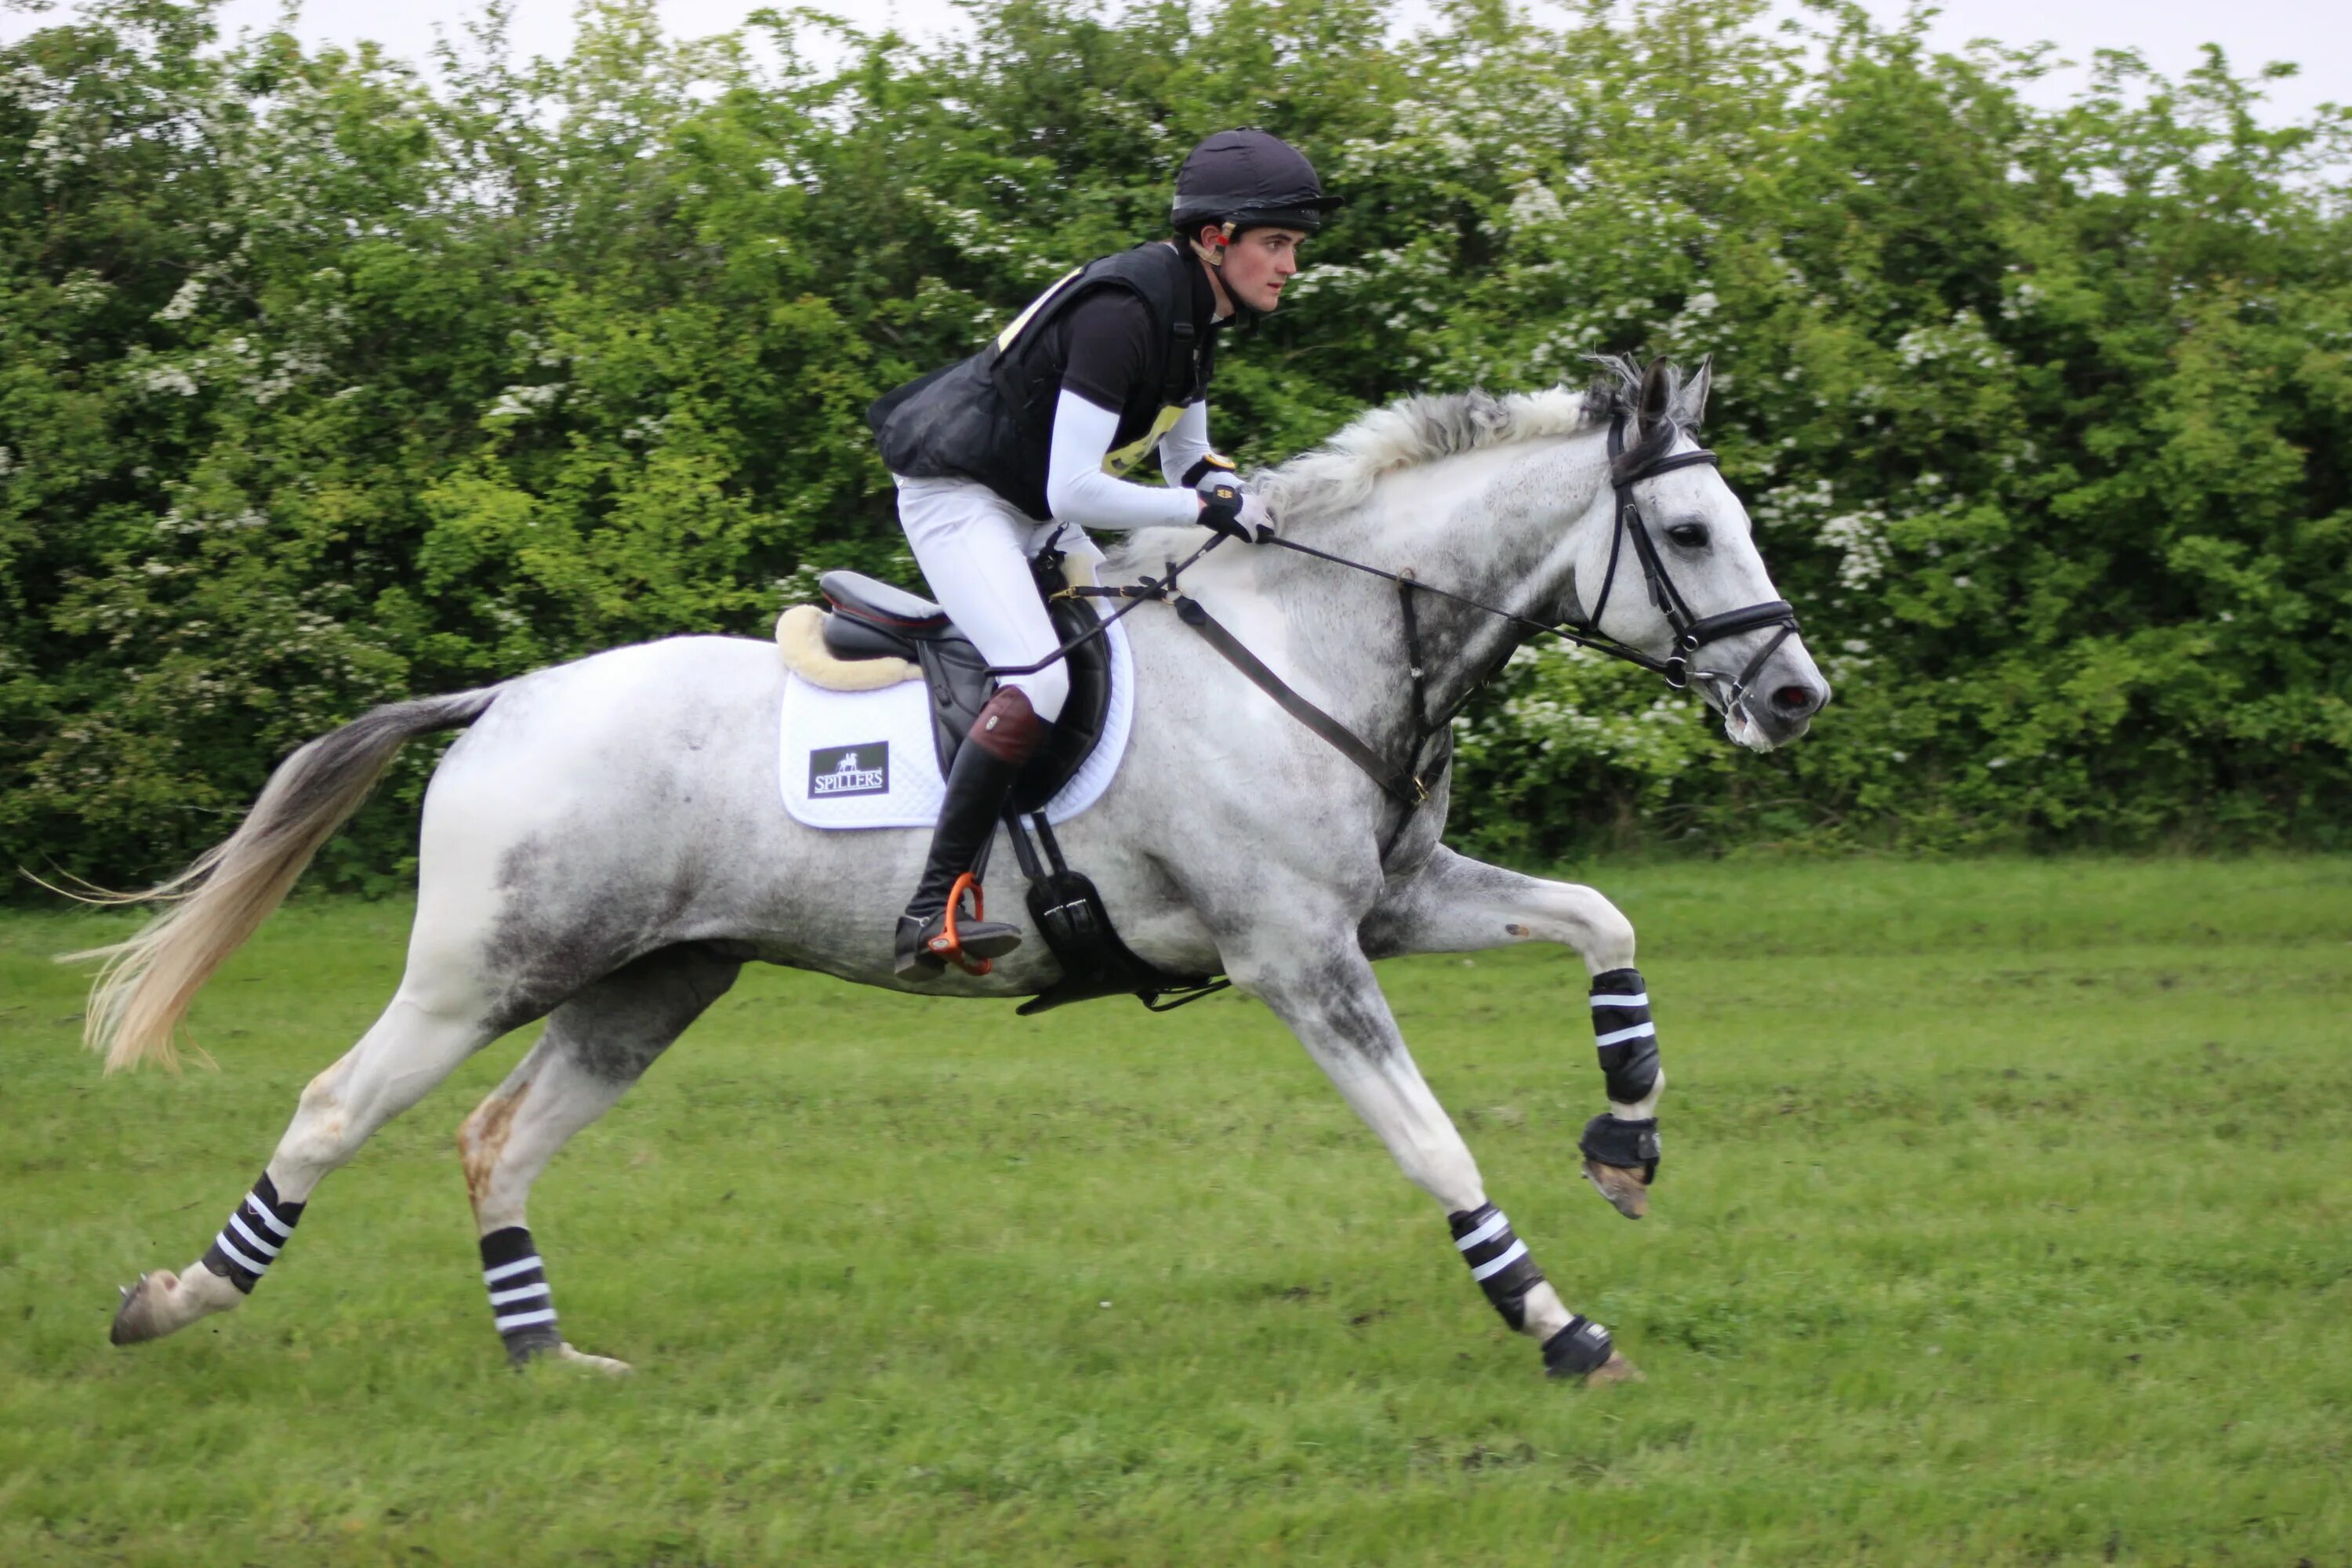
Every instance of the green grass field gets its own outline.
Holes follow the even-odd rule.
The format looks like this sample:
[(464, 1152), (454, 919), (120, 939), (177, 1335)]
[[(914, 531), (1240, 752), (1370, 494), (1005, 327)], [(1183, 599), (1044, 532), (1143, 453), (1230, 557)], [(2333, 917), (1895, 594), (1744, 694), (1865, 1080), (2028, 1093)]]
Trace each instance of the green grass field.
[(1672, 1079), (1654, 1217), (1623, 1222), (1577, 1178), (1574, 1136), (1600, 1101), (1579, 963), (1558, 949), (1398, 963), (1382, 973), (1417, 1057), (1479, 1155), (1488, 1185), (1570, 1302), (1609, 1321), (1650, 1381), (1594, 1393), (1549, 1384), (1471, 1285), (1436, 1215), (1262, 1007), (1226, 995), (1165, 1018), (1104, 1002), (1024, 1023), (1004, 1005), (923, 1004), (791, 973), (754, 972), (541, 1182), (532, 1215), (571, 1338), (638, 1364), (631, 1380), (506, 1370), (484, 1305), (452, 1131), (524, 1044), (496, 1045), (321, 1187), (288, 1256), (242, 1310), (135, 1351), (105, 1342), (116, 1283), (194, 1258), (265, 1160), (302, 1085), (366, 1026), (395, 981), (408, 913), (401, 904), (309, 903), (280, 913), (198, 1005), (196, 1032), (224, 1070), (105, 1080), (76, 1045), (82, 982), (46, 955), (124, 929), (119, 917), (0, 916), (0, 1563), (2236, 1563), (2339, 1568), (2352, 1549), (2352, 862), (2287, 859), (1587, 868), (1637, 921)]

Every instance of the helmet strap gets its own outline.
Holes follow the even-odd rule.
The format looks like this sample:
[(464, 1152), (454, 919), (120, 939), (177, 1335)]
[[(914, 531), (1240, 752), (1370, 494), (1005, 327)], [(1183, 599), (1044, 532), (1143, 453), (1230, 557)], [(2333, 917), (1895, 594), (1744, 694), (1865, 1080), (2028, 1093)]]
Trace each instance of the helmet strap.
[(1235, 225), (1231, 219), (1221, 224), (1219, 233), (1211, 244), (1204, 245), (1197, 238), (1197, 229), (1191, 242), (1192, 247), (1204, 263), (1213, 268), (1222, 268), (1226, 250), (1234, 236)]
[[(1206, 266), (1221, 270), (1237, 226), (1234, 220), (1226, 220), (1220, 225), (1219, 231), (1205, 246), (1196, 237), (1191, 240), (1192, 248)], [(1221, 291), (1233, 311), (1233, 319), (1237, 325), (1254, 329), (1264, 314), (1241, 298), (1237, 290), (1226, 285)]]

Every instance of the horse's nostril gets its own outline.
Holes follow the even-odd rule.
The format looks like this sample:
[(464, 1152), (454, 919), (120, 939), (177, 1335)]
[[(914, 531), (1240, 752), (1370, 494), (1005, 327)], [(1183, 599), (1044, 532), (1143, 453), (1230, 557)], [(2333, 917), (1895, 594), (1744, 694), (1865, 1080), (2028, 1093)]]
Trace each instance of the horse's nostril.
[(1812, 689), (1804, 685), (1790, 684), (1775, 689), (1770, 697), (1774, 706), (1783, 713), (1794, 715), (1811, 712), (1816, 705), (1816, 695)]

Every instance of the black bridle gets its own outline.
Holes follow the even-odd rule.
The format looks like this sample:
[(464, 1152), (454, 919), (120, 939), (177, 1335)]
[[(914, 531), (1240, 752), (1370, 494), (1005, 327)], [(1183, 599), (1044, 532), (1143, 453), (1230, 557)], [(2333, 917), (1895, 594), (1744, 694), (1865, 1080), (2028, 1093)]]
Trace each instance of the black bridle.
[[(1695, 616), (1670, 576), (1632, 491), (1634, 485), (1674, 470), (1701, 465), (1720, 467), (1717, 455), (1705, 447), (1629, 466), (1624, 459), (1624, 416), (1613, 419), (1608, 439), (1616, 510), (1610, 559), (1599, 599), (1582, 627), (1574, 628), (1571, 639), (1655, 671), (1677, 690), (1686, 687), (1692, 676), (1721, 681), (1723, 671), (1689, 669), (1689, 657), (1708, 644), (1751, 630), (1778, 626), (1779, 633), (1756, 652), (1722, 697), (1727, 713), (1735, 706), (1772, 653), (1800, 627), (1793, 607), (1784, 600), (1769, 601), (1706, 617)], [(1614, 584), (1623, 542), (1632, 538), (1652, 603), (1667, 620), (1673, 638), (1667, 658), (1659, 660), (1609, 637), (1598, 629)], [(1571, 633), (1552, 627), (1557, 636)]]
[[(1700, 679), (1716, 686), (1724, 712), (1733, 713), (1768, 659), (1801, 626), (1791, 605), (1778, 599), (1704, 617), (1695, 616), (1674, 583), (1633, 493), (1635, 486), (1668, 472), (1699, 465), (1719, 466), (1717, 454), (1704, 448), (1627, 464), (1624, 447), (1625, 416), (1613, 418), (1608, 438), (1615, 516), (1608, 566), (1596, 605), (1581, 624), (1543, 622), (1419, 580), (1412, 571), (1393, 572), (1271, 534), (1262, 542), (1398, 584), (1409, 680), (1412, 737), (1405, 764), (1400, 767), (1288, 686), (1192, 599), (1178, 591), (1178, 576), (1226, 537), (1216, 534), (1181, 563), (1170, 561), (1167, 576), (1118, 586), (1065, 588), (1073, 596), (1129, 599), (1132, 602), (1034, 666), (991, 668), (997, 677), (1032, 673), (1107, 631), (1108, 625), (1150, 599), (1172, 603), (1181, 618), (1288, 711), (1349, 758), (1405, 809), (1383, 849), (1384, 858), (1414, 807), (1430, 797), (1422, 765), (1432, 739), (1445, 732), (1463, 706), (1507, 659), (1510, 648), (1438, 715), (1427, 712), (1427, 665), (1422, 649), (1416, 595), (1434, 595), (1511, 624), (1527, 634), (1554, 637), (1650, 669), (1677, 690)], [(1653, 604), (1667, 621), (1672, 638), (1666, 657), (1658, 658), (1609, 636), (1600, 628), (1629, 538)], [(1691, 668), (1691, 657), (1712, 643), (1765, 626), (1779, 628), (1734, 678), (1720, 670)]]
[[(1705, 617), (1695, 616), (1674, 582), (1633, 495), (1633, 487), (1662, 474), (1697, 465), (1719, 466), (1717, 454), (1703, 448), (1629, 465), (1624, 460), (1625, 417), (1621, 415), (1612, 424), (1607, 441), (1615, 505), (1609, 564), (1594, 608), (1581, 623), (1548, 624), (1421, 581), (1411, 571), (1391, 572), (1275, 535), (1265, 542), (1393, 582), (1398, 584), (1408, 663), (1412, 725), (1410, 781), (1415, 802), (1427, 796), (1419, 764), (1432, 737), (1442, 731), (1502, 664), (1501, 659), (1440, 714), (1428, 714), (1425, 697), (1426, 664), (1420, 644), (1416, 595), (1428, 594), (1453, 601), (1517, 626), (1528, 636), (1549, 636), (1630, 662), (1659, 675), (1675, 689), (1685, 689), (1695, 678), (1715, 684), (1725, 712), (1732, 712), (1771, 655), (1801, 628), (1793, 607), (1784, 600), (1769, 601)], [(1672, 639), (1665, 658), (1655, 657), (1607, 635), (1600, 628), (1629, 538), (1652, 602), (1668, 622)], [(1721, 670), (1691, 668), (1691, 657), (1711, 643), (1769, 626), (1780, 628), (1733, 678)]]

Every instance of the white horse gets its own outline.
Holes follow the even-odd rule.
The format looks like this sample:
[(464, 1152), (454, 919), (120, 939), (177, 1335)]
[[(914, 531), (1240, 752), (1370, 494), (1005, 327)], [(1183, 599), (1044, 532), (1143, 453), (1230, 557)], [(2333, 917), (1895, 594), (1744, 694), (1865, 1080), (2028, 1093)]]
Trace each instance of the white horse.
[[(894, 977), (893, 917), (926, 852), (924, 830), (813, 831), (780, 809), (780, 668), (769, 643), (695, 636), (620, 648), (478, 690), (383, 706), (301, 748), (278, 768), (236, 832), (158, 890), (173, 907), (105, 957), (88, 1030), (110, 1068), (173, 1058), (175, 1028), (205, 979), (257, 926), (408, 738), (467, 726), (436, 769), (423, 806), (417, 909), (403, 982), (373, 1027), (307, 1088), (261, 1178), (197, 1265), (148, 1273), (125, 1290), (112, 1338), (143, 1342), (237, 1305), (284, 1246), (317, 1184), (478, 1049), (541, 1017), (544, 1034), (457, 1135), (498, 1326), (515, 1362), (542, 1353), (620, 1370), (566, 1343), (524, 1211), (531, 1184), (562, 1144), (607, 1109), (753, 959), (939, 996), (1017, 997), (1044, 990), (1059, 968), (1036, 933), (989, 976)], [(1656, 1057), (1629, 921), (1600, 893), (1471, 861), (1441, 845), (1449, 758), (1442, 725), (1420, 760), (1403, 751), (1526, 636), (1526, 625), (1431, 593), (1418, 595), (1423, 714), (1415, 721), (1398, 590), (1380, 578), (1266, 545), (1226, 548), (1185, 573), (1184, 588), (1293, 687), (1431, 784), (1428, 804), (1409, 811), (1155, 604), (1128, 616), (1139, 695), (1128, 758), (1102, 800), (1061, 830), (1071, 861), (1092, 873), (1129, 947), (1170, 973), (1223, 973), (1273, 1009), (1452, 1225), (1456, 1242), (1498, 1311), (1543, 1345), (1548, 1371), (1601, 1382), (1635, 1374), (1601, 1326), (1569, 1311), (1488, 1198), (1474, 1158), (1417, 1069), (1373, 973), (1376, 958), (1548, 941), (1573, 947), (1601, 983), (1593, 1002), (1612, 1099), (1587, 1135), (1585, 1174), (1636, 1218), (1655, 1165)], [(1760, 751), (1800, 736), (1830, 693), (1789, 620), (1739, 610), (1775, 598), (1743, 508), (1715, 470), (1689, 459), (1708, 381), (1615, 361), (1592, 390), (1416, 398), (1363, 416), (1324, 447), (1259, 479), (1285, 536), (1543, 623), (1583, 624), (1656, 662), (1710, 640), (1742, 675), (1691, 671), (1735, 741)], [(1199, 530), (1135, 537), (1103, 574), (1125, 582), (1199, 543)], [(1748, 628), (1676, 640), (1676, 627), (1711, 616)]]

